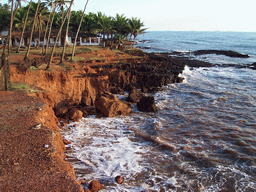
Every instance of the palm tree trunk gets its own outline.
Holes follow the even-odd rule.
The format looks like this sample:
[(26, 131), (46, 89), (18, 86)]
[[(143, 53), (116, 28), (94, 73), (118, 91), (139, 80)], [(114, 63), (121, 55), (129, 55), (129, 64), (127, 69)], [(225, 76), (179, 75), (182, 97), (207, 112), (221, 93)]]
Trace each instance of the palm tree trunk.
[[(13, 12), (12, 15), (13, 21), (15, 17), (18, 9), (19, 4), (20, 5), (18, 0), (18, 5), (17, 3), (14, 9), (14, 5), (12, 6), (14, 14)], [(9, 45), (10, 35), (10, 34), (9, 32), (6, 43), (4, 47), (3, 52), (6, 50), (7, 45)], [(12, 20), (12, 24), (13, 26), (13, 22)]]
[(59, 37), (62, 30), (64, 24), (69, 12), (71, 11), (72, 3), (73, 5), (74, 0), (72, 0), (70, 4), (70, 6), (64, 19), (62, 23), (57, 36), (55, 40), (55, 41), (51, 54), (49, 61), (47, 65), (46, 70), (50, 68), (50, 66), (54, 53), (55, 48)]
[(10, 26), (9, 30), (9, 34), (8, 39), (9, 37), (8, 53), (7, 58), (5, 55), (5, 49), (3, 52), (2, 58), (4, 70), (4, 75), (5, 89), (7, 92), (10, 88), (10, 76), (9, 61), (11, 45), (11, 35), (13, 23), (14, 17), (13, 18), (14, 13), (13, 15), (14, 4), (14, 0), (12, 0), (11, 15)]
[(28, 8), (25, 20), (22, 32), (20, 39), (20, 42), (18, 47), (16, 53), (20, 53), (19, 52), (21, 45), (22, 40), (24, 35), (25, 30), (28, 17), (29, 11), (31, 7), (32, 3), (32, 0), (31, 0)]
[(64, 42), (62, 55), (61, 60), (59, 64), (62, 64), (64, 59), (66, 44), (66, 38), (68, 35), (68, 31), (69, 25), (71, 14), (71, 10), (70, 8), (69, 17), (68, 18), (66, 31), (65, 35), (64, 39), (65, 38)]
[(89, 1), (90, 0), (87, 0), (87, 1), (84, 8), (82, 16), (80, 22), (78, 29), (76, 34), (74, 43), (72, 51), (71, 61), (73, 61), (74, 54), (75, 50), (76, 41), (77, 41), (78, 34), (80, 30), (83, 19), (87, 5)]
[(54, 18), (57, 6), (58, 5), (55, 5), (52, 18), (49, 30), (47, 41), (45, 49), (45, 54), (44, 52), (45, 56), (47, 53), (47, 49), (49, 45), (51, 31)]
[[(44, 45), (46, 38), (47, 33), (50, 20), (51, 17), (52, 7), (51, 10), (49, 14), (48, 21), (47, 19), (47, 24), (45, 30), (43, 41), (42, 52), (43, 55), (44, 53), (44, 49), (45, 45)], [(53, 0), (51, 0), (51, 6), (52, 4)]]
[(38, 9), (40, 4), (40, 0), (38, 0), (38, 4), (36, 9), (35, 16), (33, 22), (31, 33), (29, 43), (29, 45), (25, 56), (24, 59), (27, 59), (30, 51), (32, 38), (33, 37), (33, 33), (35, 25), (36, 19), (38, 13)]

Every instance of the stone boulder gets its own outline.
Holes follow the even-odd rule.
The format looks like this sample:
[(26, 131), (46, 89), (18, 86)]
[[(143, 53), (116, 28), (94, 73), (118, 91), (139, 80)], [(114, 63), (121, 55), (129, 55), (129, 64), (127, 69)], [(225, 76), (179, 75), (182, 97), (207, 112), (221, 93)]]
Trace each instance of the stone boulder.
[(105, 187), (101, 184), (100, 183), (99, 181), (94, 180), (92, 181), (91, 181), (88, 187), (89, 188), (91, 192), (97, 192)]
[(145, 96), (141, 98), (140, 102), (137, 103), (137, 107), (139, 111), (148, 112), (156, 112), (157, 110), (157, 108), (155, 104), (155, 100), (153, 96)]
[(69, 113), (69, 118), (70, 120), (79, 121), (79, 118), (80, 120), (83, 116), (83, 112), (80, 110), (76, 108), (74, 108), (70, 110)]
[(122, 176), (119, 175), (115, 177), (115, 181), (119, 184), (123, 183), (124, 180)]
[(61, 117), (65, 116), (68, 111), (69, 111), (68, 107), (64, 106), (60, 107), (55, 109), (55, 115), (59, 117)]
[(144, 96), (142, 92), (137, 89), (132, 89), (129, 94), (129, 97), (128, 95), (127, 101), (131, 102), (138, 103), (143, 96)]
[(127, 114), (131, 112), (131, 104), (127, 102), (128, 103), (120, 101), (118, 98), (110, 93), (104, 93), (96, 98), (95, 103), (95, 105), (97, 112), (107, 117), (113, 117), (119, 115), (123, 115)]

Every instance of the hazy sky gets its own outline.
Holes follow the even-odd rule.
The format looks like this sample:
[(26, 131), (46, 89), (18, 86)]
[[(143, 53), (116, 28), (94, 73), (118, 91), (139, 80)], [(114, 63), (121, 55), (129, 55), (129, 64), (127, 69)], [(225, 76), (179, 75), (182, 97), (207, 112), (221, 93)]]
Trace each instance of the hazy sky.
[[(237, 0), (177, 0), (174, 1), (170, 0), (89, 0), (89, 3), (86, 12), (96, 12), (100, 11), (109, 16), (114, 16), (117, 14), (124, 14), (127, 18), (136, 17), (144, 21), (145, 27), (152, 31), (157, 30), (171, 30), (188, 31), (192, 30), (197, 31), (245, 31), (256, 32), (256, 0), (245, 0), (241, 1)], [(74, 10), (83, 10), (86, 0), (75, 0)], [(8, 0), (1, 0), (1, 3), (6, 3)]]

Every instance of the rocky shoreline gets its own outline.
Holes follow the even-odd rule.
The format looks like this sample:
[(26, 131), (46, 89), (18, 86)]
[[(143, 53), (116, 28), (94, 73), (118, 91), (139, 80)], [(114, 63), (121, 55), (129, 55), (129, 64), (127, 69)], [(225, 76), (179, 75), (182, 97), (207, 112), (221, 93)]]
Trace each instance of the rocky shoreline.
[[(68, 142), (62, 139), (59, 131), (57, 117), (63, 126), (71, 120), (77, 121), (81, 118), (90, 115), (95, 114), (99, 117), (103, 116), (110, 117), (127, 114), (131, 112), (131, 103), (137, 103), (138, 107), (142, 107), (141, 111), (154, 111), (158, 110), (154, 106), (154, 98), (150, 97), (146, 97), (142, 94), (159, 91), (164, 86), (171, 83), (179, 83), (183, 80), (179, 75), (183, 70), (186, 65), (192, 67), (209, 67), (214, 65), (200, 61), (190, 60), (187, 58), (173, 58), (168, 56), (168, 54), (147, 54), (139, 50), (135, 52), (122, 53), (139, 57), (134, 58), (104, 62), (101, 59), (94, 62), (79, 61), (71, 66), (72, 70), (47, 71), (41, 70), (31, 70), (28, 65), (25, 69), (22, 65), (11, 66), (11, 82), (22, 82), (39, 87), (43, 91), (37, 92), (32, 92), (28, 95), (15, 93), (1, 92), (1, 99), (4, 101), (9, 93), (10, 101), (9, 105), (11, 105), (11, 99), (16, 99), (22, 96), (24, 100), (29, 101), (33, 98), (39, 99), (43, 106), (39, 112), (37, 108), (30, 114), (37, 114), (29, 120), (20, 119), (32, 125), (23, 124), (24, 133), (32, 132), (38, 130), (42, 131), (49, 128), (52, 135), (58, 135), (41, 140), (44, 144), (34, 150), (33, 142), (29, 143), (26, 147), (35, 151), (34, 158), (38, 158), (38, 151), (44, 151), (49, 147), (55, 151), (50, 150), (46, 152), (46, 161), (39, 160), (41, 167), (50, 162), (54, 162), (47, 166), (47, 171), (43, 171), (45, 180), (39, 185), (36, 181), (32, 183), (33, 173), (30, 180), (23, 185), (16, 185), (15, 174), (20, 169), (15, 166), (20, 165), (25, 161), (20, 155), (18, 151), (12, 151), (16, 159), (9, 164), (5, 163), (12, 158), (1, 153), (2, 166), (6, 164), (6, 169), (1, 169), (0, 180), (7, 183), (0, 185), (0, 190), (12, 191), (12, 186), (16, 186), (18, 190), (22, 189), (26, 190), (40, 187), (51, 178), (51, 174), (57, 175), (55, 180), (60, 182), (55, 185), (47, 185), (49, 191), (53, 186), (64, 191), (83, 191), (82, 187), (75, 177), (73, 168), (63, 160), (64, 158), (63, 153), (65, 149), (64, 144)], [(124, 91), (130, 92), (129, 97), (126, 101), (121, 101), (113, 94), (123, 94)], [(22, 104), (17, 102), (17, 107), (10, 108), (10, 113), (26, 114), (26, 110), (21, 112), (15, 110)], [(58, 188), (61, 182), (68, 182), (69, 188)], [(4, 130), (3, 134), (10, 135), (15, 133), (16, 129), (12, 130)], [(109, 50), (102, 53), (98, 51), (97, 55), (105, 55), (110, 54)], [(18, 178), (17, 182), (21, 182), (21, 180), (26, 178), (26, 173)], [(21, 144), (14, 143), (22, 148), (17, 148), (17, 150), (23, 150)], [(38, 169), (38, 164), (31, 164), (36, 165), (30, 169)], [(151, 105), (146, 107), (144, 103), (151, 103)], [(25, 166), (21, 173), (22, 174), (26, 172)], [(11, 140), (8, 140), (10, 146), (13, 146)], [(2, 139), (0, 150), (4, 144)], [(115, 57), (119, 57), (122, 54), (118, 53)], [(13, 122), (17, 116), (13, 116)], [(57, 160), (60, 166), (56, 166)], [(60, 175), (54, 173), (60, 171)], [(34, 122), (35, 118), (38, 121)], [(13, 173), (10, 176), (9, 172)]]

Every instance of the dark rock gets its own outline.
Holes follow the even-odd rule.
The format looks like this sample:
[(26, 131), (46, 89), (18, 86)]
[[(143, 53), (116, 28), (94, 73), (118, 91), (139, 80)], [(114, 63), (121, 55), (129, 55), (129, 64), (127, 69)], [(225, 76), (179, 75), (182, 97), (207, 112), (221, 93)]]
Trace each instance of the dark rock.
[(143, 93), (148, 93), (149, 92), (149, 88), (145, 87), (142, 87), (141, 90)]
[(124, 94), (123, 88), (122, 90), (119, 86), (115, 85), (117, 86), (111, 86), (109, 87), (109, 91), (114, 94), (122, 94), (120, 95)]
[(56, 108), (55, 111), (55, 115), (58, 116), (62, 117), (63, 116), (68, 112), (68, 108), (64, 106), (62, 107)]
[(66, 145), (73, 143), (72, 142), (67, 140), (68, 139), (64, 139), (63, 137), (63, 143)]
[(120, 176), (116, 176), (115, 179), (115, 181), (119, 184), (123, 183), (124, 180), (122, 176), (118, 175)]
[(69, 113), (69, 119), (76, 121), (77, 121), (83, 117), (83, 112), (80, 110), (76, 108), (74, 108), (70, 110)]
[(119, 115), (125, 115), (131, 112), (131, 104), (127, 102), (123, 102), (121, 101), (115, 96), (109, 93), (104, 93), (96, 98), (95, 103), (96, 110), (99, 114), (100, 113), (106, 117), (113, 117)]
[(137, 107), (139, 111), (150, 112), (156, 112), (157, 110), (157, 108), (155, 104), (155, 100), (153, 96), (145, 96), (141, 98), (140, 102), (137, 103)]
[(234, 51), (228, 50), (230, 51), (220, 50), (197, 50), (199, 51), (194, 51), (193, 54), (198, 55), (210, 54), (223, 55), (230, 57), (244, 58), (248, 58), (249, 56), (250, 55), (245, 55)]
[(100, 183), (99, 181), (94, 180), (92, 181), (91, 181), (88, 187), (89, 188), (91, 192), (97, 192), (105, 187), (101, 184)]
[(133, 89), (129, 94), (128, 98), (127, 99), (128, 102), (131, 102), (138, 103), (143, 96), (144, 96), (142, 92), (137, 89)]

